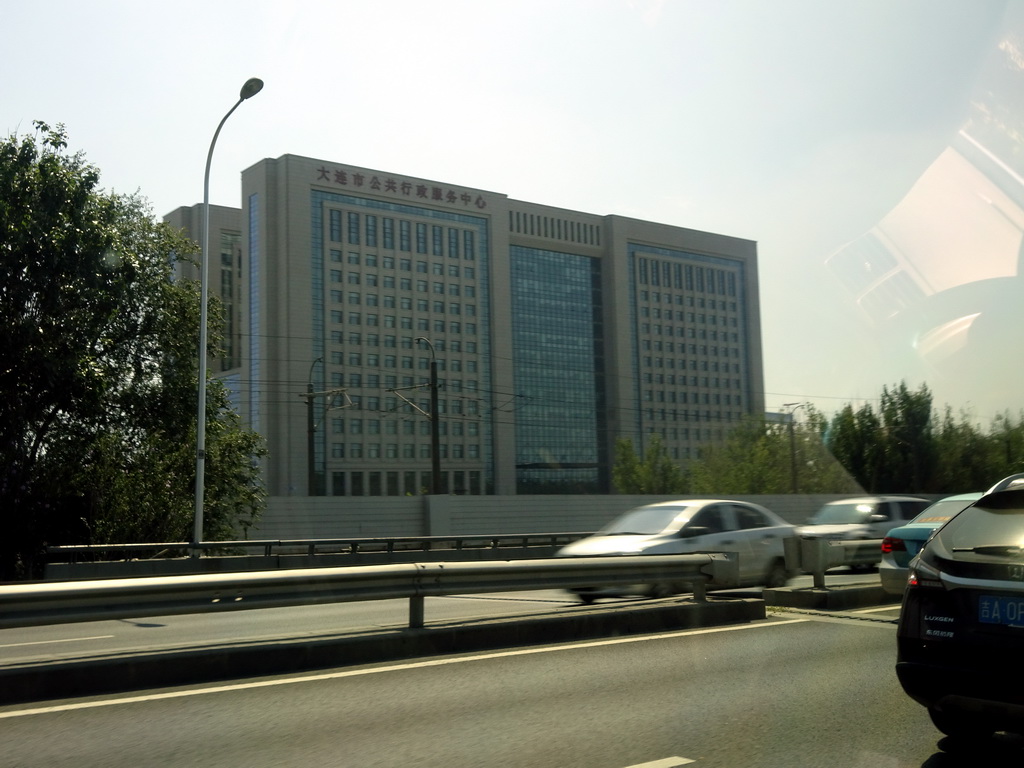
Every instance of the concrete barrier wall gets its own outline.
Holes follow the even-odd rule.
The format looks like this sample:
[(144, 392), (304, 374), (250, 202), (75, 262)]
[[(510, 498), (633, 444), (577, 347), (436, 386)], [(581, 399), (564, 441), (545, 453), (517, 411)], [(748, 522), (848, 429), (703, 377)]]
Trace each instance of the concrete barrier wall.
[[(536, 533), (593, 531), (624, 511), (639, 505), (678, 498), (673, 496), (590, 495), (462, 496), (438, 495), (434, 496), (370, 497), (272, 497), (258, 526), (247, 535), (253, 539), (284, 539)], [(762, 504), (793, 524), (801, 524), (824, 503), (838, 499), (849, 498), (851, 494), (815, 495), (734, 496), (730, 498)]]

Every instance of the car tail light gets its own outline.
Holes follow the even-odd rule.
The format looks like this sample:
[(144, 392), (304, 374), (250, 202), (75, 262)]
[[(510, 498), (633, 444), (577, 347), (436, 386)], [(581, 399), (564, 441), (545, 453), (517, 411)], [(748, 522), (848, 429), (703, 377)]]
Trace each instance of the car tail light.
[(910, 565), (907, 584), (907, 589), (932, 588), (944, 588), (941, 578), (940, 572), (930, 566), (925, 564), (919, 559), (915, 559)]
[(881, 549), (882, 553), (889, 554), (887, 553), (907, 551), (905, 543), (902, 539), (894, 537), (886, 537), (882, 539)]

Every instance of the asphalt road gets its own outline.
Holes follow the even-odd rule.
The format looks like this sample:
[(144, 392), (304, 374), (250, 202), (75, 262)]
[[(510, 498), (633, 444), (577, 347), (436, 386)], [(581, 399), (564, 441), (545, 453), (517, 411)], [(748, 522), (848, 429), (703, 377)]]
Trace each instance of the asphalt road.
[(206, 686), (0, 708), (0, 764), (19, 768), (71, 766), (200, 766), (234, 768), (268, 766), (406, 766), (449, 768), (488, 766), (580, 768), (771, 767), (932, 768), (1021, 765), (1024, 741), (1006, 736), (984, 747), (956, 745), (933, 729), (924, 710), (903, 694), (893, 673), (896, 607), (835, 616), (775, 613), (753, 624), (430, 659)]

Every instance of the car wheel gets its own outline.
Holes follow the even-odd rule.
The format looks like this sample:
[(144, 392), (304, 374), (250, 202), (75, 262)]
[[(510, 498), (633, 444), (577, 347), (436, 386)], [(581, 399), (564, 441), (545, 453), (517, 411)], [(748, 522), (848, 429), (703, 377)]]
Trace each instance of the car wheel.
[(980, 717), (965, 713), (941, 711), (929, 706), (928, 710), (930, 718), (937, 729), (951, 738), (976, 740), (990, 737), (994, 732), (993, 728), (986, 724)]
[(770, 588), (780, 588), (786, 586), (789, 580), (789, 575), (785, 567), (784, 561), (776, 558), (770, 565), (767, 573), (765, 577), (764, 586)]
[(577, 596), (580, 601), (585, 605), (590, 605), (594, 603), (595, 599), (595, 595), (587, 593), (578, 593)]

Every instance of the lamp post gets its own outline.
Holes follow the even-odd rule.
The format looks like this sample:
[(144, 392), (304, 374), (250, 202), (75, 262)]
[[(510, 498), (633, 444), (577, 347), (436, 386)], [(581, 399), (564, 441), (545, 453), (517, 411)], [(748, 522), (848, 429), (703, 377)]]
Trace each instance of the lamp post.
[(791, 481), (791, 490), (794, 495), (798, 493), (798, 483), (795, 434), (794, 429), (794, 415), (796, 410), (808, 404), (806, 403), (788, 403), (783, 405), (783, 407), (792, 409), (788, 412), (788, 427), (790, 447)]
[(198, 544), (202, 541), (203, 519), (206, 427), (206, 418), (208, 306), (209, 237), (210, 233), (209, 182), (212, 158), (217, 139), (224, 124), (241, 103), (255, 95), (263, 88), (264, 82), (257, 78), (250, 78), (241, 88), (238, 100), (220, 121), (211, 141), (205, 168), (204, 181), (203, 222), (200, 281), (201, 298), (200, 302), (199, 363), (198, 388), (195, 497), (193, 543)]
[(438, 406), (438, 370), (434, 347), (430, 341), (424, 337), (417, 337), (416, 341), (424, 343), (429, 347), (431, 355), (430, 370), (430, 394), (431, 434), (432, 488), (431, 493), (436, 495), (441, 493), (440, 450), (440, 430)]

